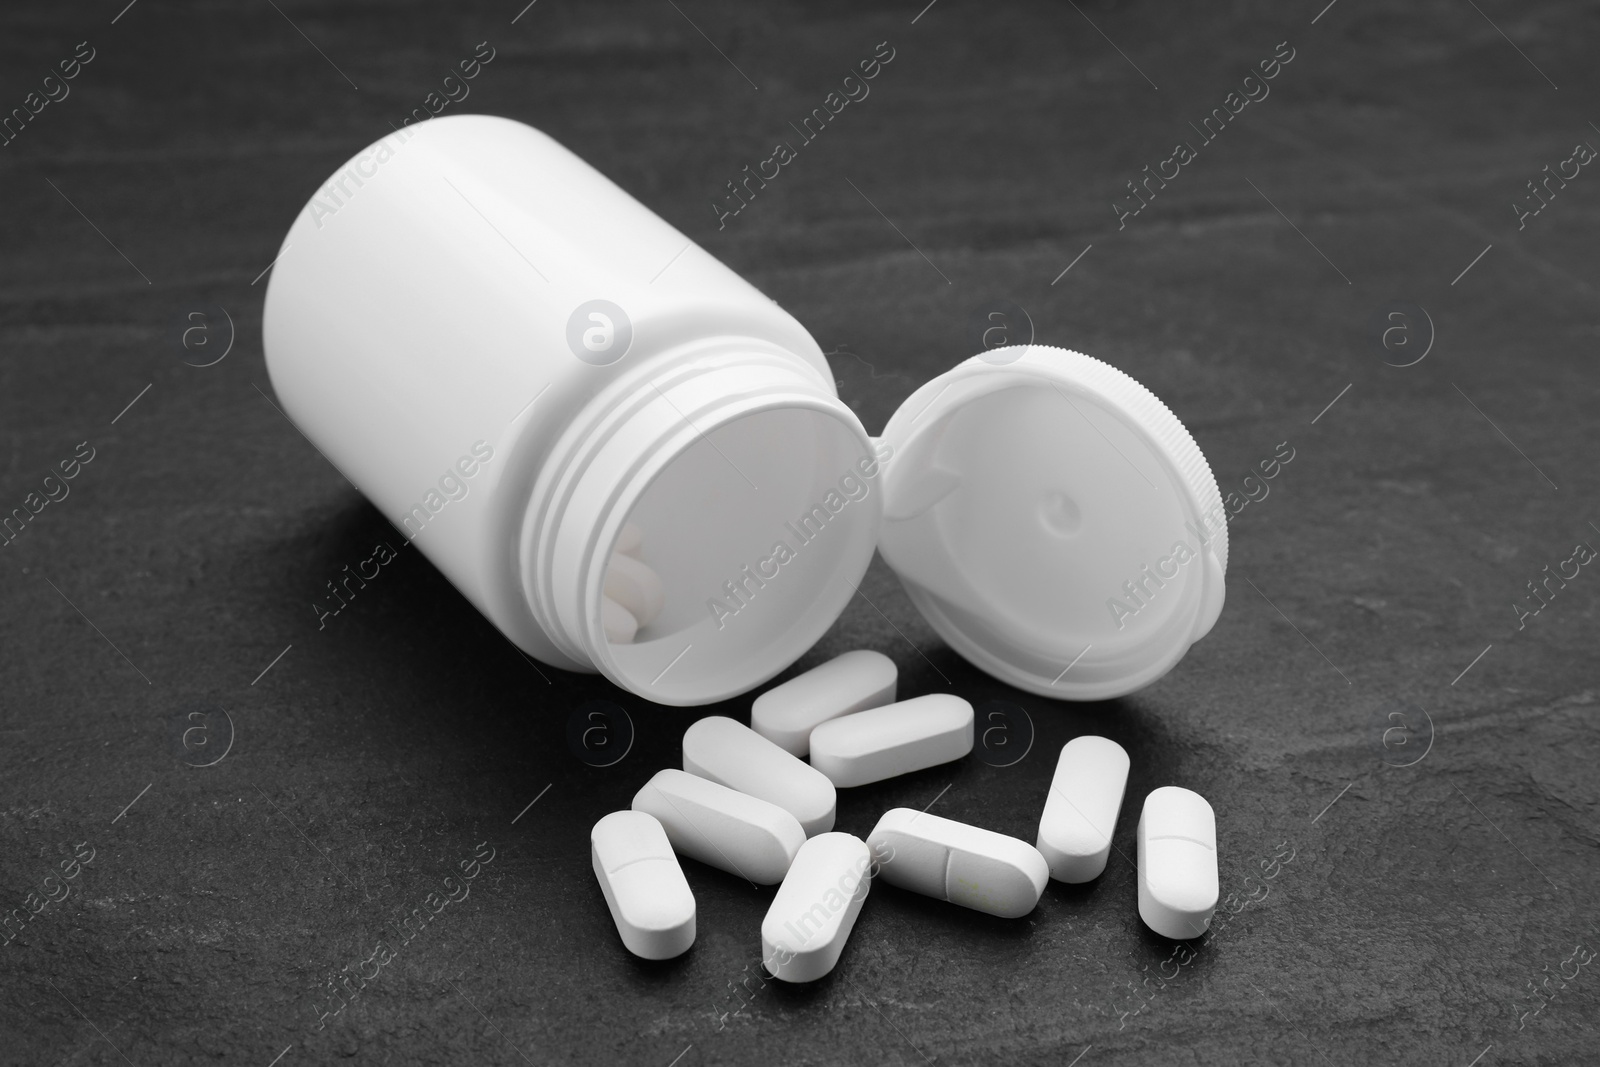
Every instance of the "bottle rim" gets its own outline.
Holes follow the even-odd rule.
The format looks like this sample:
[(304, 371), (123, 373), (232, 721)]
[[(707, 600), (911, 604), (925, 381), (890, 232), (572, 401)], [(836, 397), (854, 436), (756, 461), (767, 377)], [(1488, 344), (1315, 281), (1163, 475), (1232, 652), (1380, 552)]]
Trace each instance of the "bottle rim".
[[(534, 490), (524, 525), (524, 594), (537, 621), (565, 655), (592, 666), (618, 686), (661, 704), (698, 705), (735, 696), (764, 683), (802, 655), (833, 623), (853, 595), (875, 549), (881, 514), (880, 492), (824, 525), (846, 529), (821, 551), (809, 549), (804, 563), (813, 580), (785, 579), (769, 588), (749, 567), (748, 553), (728, 551), (724, 530), (750, 520), (743, 513), (754, 502), (807, 501), (830, 476), (831, 467), (872, 455), (872, 443), (859, 420), (810, 366), (770, 346), (730, 340), (608, 390), (575, 421)], [(606, 638), (601, 604), (606, 568), (623, 525), (648, 493), (680, 463), (707, 462), (707, 447), (723, 452), (730, 436), (745, 441), (733, 470), (749, 466), (750, 497), (731, 492), (703, 514), (676, 516), (671, 543), (656, 546), (655, 561), (687, 553), (693, 566), (664, 566), (663, 582), (677, 599), (679, 629), (649, 634), (642, 642), (615, 644)], [(685, 592), (676, 572), (703, 573), (718, 547), (727, 558), (723, 571), (741, 580), (746, 599), (722, 598), (717, 587)], [(797, 462), (798, 448), (785, 449), (781, 434), (798, 423), (813, 427), (816, 440), (825, 442), (808, 464)], [(698, 624), (685, 604), (691, 601), (710, 607)], [(712, 603), (720, 598), (739, 619), (730, 619)], [(760, 588), (761, 605), (747, 616)]]

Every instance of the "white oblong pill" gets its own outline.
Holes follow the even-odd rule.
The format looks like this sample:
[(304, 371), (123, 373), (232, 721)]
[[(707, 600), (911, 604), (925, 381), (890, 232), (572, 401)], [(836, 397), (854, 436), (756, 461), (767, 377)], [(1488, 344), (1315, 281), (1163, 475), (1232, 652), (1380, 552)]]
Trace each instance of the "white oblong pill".
[(608, 596), (602, 595), (601, 625), (609, 643), (618, 644), (628, 644), (633, 642), (638, 626), (637, 620), (627, 609)]
[(1137, 829), (1137, 862), (1139, 870), (1138, 906), (1141, 918), (1156, 934), (1183, 941), (1203, 935), (1217, 906), (1219, 889), (1214, 810), (1202, 796), (1187, 789), (1169, 786), (1156, 789), (1147, 796)]
[(645, 959), (668, 959), (681, 954), (692, 945), (696, 934), (696, 903), (660, 821), (645, 813), (631, 810), (608, 813), (591, 830), (592, 865), (625, 948)]
[(683, 736), (683, 770), (772, 803), (790, 812), (800, 823), (808, 837), (830, 830), (835, 822), (836, 790), (826, 776), (740, 723), (723, 716), (711, 716), (694, 723)]
[(882, 878), (892, 885), (1004, 918), (1025, 916), (1036, 907), (1050, 875), (1045, 858), (1025, 841), (989, 830), (907, 808), (896, 808), (884, 813), (867, 840)]
[(643, 537), (641, 527), (631, 522), (625, 522), (619, 532), (613, 548), (613, 552), (637, 557), (642, 547)]
[(836, 965), (870, 887), (871, 854), (866, 843), (850, 834), (830, 832), (809, 839), (801, 848), (765, 915), (761, 928), (763, 961), (768, 972), (786, 982), (811, 982), (828, 974)]
[(1106, 867), (1117, 819), (1124, 796), (1130, 763), (1127, 753), (1118, 743), (1099, 736), (1081, 736), (1067, 743), (1061, 751), (1039, 825), (1037, 848), (1049, 864), (1051, 877), (1067, 883), (1083, 883), (1099, 877)]
[(751, 727), (797, 757), (807, 756), (811, 731), (820, 723), (840, 716), (895, 702), (898, 669), (891, 658), (869, 649), (846, 652), (758, 696), (752, 706)]
[(638, 792), (632, 802), (633, 810), (649, 813), (661, 822), (674, 851), (759, 884), (775, 884), (782, 881), (807, 835), (793, 814), (774, 804), (735, 790), (711, 780), (676, 769), (662, 769)]
[(664, 605), (665, 593), (661, 579), (652, 568), (629, 555), (614, 553), (610, 559), (603, 585), (604, 594), (627, 610), (636, 620), (639, 627), (647, 626), (659, 615)]
[(962, 758), (972, 750), (974, 738), (974, 710), (969, 702), (949, 694), (932, 694), (826, 721), (813, 729), (810, 740), (810, 762), (838, 787), (859, 786)]

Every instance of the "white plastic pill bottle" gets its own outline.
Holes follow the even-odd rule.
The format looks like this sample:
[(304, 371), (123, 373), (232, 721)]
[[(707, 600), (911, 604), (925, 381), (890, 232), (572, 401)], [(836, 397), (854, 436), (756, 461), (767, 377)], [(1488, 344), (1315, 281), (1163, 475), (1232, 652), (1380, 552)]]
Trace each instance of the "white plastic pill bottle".
[[(512, 120), (464, 114), (410, 126), (358, 153), (312, 196), (286, 236), (266, 293), (262, 335), (271, 381), (285, 411), (322, 453), (515, 645), (547, 665), (602, 674), (619, 686), (664, 705), (701, 705), (754, 689), (806, 653), (852, 599), (876, 547), (937, 633), (983, 670), (1032, 693), (1087, 701), (1125, 694), (1163, 675), (1213, 624), (1223, 604), (1227, 541), (1220, 496), (1204, 457), (1178, 419), (1131, 377), (1086, 356), (1040, 345), (997, 349), (962, 363), (914, 392), (875, 440), (837, 396), (829, 365), (811, 335), (783, 309), (552, 138)], [(607, 639), (602, 583), (626, 523), (643, 534), (637, 556), (662, 579), (665, 607), (627, 643)]]

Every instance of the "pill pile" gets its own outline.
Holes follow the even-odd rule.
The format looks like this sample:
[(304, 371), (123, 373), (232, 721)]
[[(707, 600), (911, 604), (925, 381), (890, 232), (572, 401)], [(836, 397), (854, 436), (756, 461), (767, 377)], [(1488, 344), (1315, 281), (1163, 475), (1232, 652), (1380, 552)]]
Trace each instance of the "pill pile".
[[(1067, 883), (1091, 882), (1105, 870), (1128, 778), (1130, 760), (1123, 747), (1104, 737), (1081, 736), (1063, 746), (1042, 811), (1036, 844), (926, 812), (897, 807), (883, 814), (866, 840), (833, 830), (838, 789), (856, 787), (961, 759), (973, 749), (975, 716), (970, 702), (940, 693), (896, 702), (897, 675), (894, 663), (878, 652), (853, 650), (776, 687), (754, 700), (750, 728), (724, 715), (699, 719), (683, 735), (683, 770), (661, 769), (637, 792), (630, 810), (606, 814), (591, 830), (592, 865), (624, 947), (644, 959), (668, 959), (683, 953), (695, 942), (696, 904), (677, 857), (686, 856), (758, 884), (779, 886), (761, 926), (763, 964), (772, 975), (787, 982), (812, 982), (834, 969), (875, 877), (894, 886), (1007, 919), (1033, 912), (1050, 878)], [(1214, 812), (1203, 796), (1169, 785), (1147, 795), (1137, 827), (1138, 913), (1161, 936), (1182, 940), (1201, 936), (1210, 924), (1219, 893)], [(633, 619), (639, 587), (618, 591)]]

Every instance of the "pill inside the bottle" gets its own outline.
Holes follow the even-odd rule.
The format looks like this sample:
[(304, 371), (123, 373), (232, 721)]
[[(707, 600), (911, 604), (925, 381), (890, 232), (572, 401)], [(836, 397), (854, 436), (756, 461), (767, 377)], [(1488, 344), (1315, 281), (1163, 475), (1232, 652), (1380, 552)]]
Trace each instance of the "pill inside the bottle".
[(1140, 917), (1157, 934), (1179, 940), (1200, 937), (1209, 926), (1219, 895), (1215, 816), (1207, 800), (1191, 790), (1169, 786), (1156, 789), (1147, 796), (1137, 829), (1138, 901)]
[(696, 903), (661, 823), (648, 813), (630, 810), (610, 813), (598, 821), (591, 830), (592, 865), (622, 942), (631, 953), (646, 959), (668, 959), (681, 954), (693, 944), (696, 932)]
[(828, 720), (813, 729), (810, 739), (810, 763), (839, 787), (860, 786), (965, 757), (972, 749), (974, 740), (974, 710), (969, 702), (949, 694), (933, 694)]
[(660, 821), (675, 851), (758, 884), (775, 884), (782, 880), (807, 837), (798, 820), (788, 811), (772, 803), (735, 790), (714, 781), (680, 770), (663, 768), (638, 792), (631, 803), (634, 810), (648, 813)]
[(624, 522), (619, 532), (613, 548), (613, 552), (637, 557), (642, 547), (643, 539), (641, 528), (637, 524), (630, 522)]
[(683, 770), (780, 806), (795, 816), (809, 837), (832, 829), (835, 817), (836, 795), (834, 785), (822, 773), (735, 720), (722, 716), (711, 716), (697, 721), (685, 733), (682, 744)]
[(751, 727), (797, 757), (807, 756), (811, 731), (820, 723), (840, 716), (893, 703), (896, 695), (897, 669), (893, 659), (875, 651), (857, 650), (842, 654), (779, 685), (757, 697), (752, 706)]
[(870, 888), (871, 854), (865, 842), (847, 833), (827, 832), (810, 839), (801, 848), (767, 911), (761, 927), (763, 964), (778, 979), (789, 982), (810, 982), (827, 975), (836, 965)]
[(615, 553), (611, 556), (603, 584), (603, 594), (630, 612), (639, 627), (648, 626), (660, 613), (666, 600), (662, 581), (653, 569), (632, 556)]
[(1039, 825), (1037, 847), (1048, 862), (1052, 878), (1069, 883), (1083, 883), (1101, 876), (1106, 866), (1131, 764), (1125, 750), (1115, 742), (1099, 736), (1082, 736), (1067, 743), (1061, 751)]
[(633, 642), (639, 623), (629, 610), (608, 596), (602, 595), (601, 608), (601, 621), (603, 630), (609, 643), (616, 644), (627, 644)]
[(883, 814), (866, 841), (879, 864), (879, 874), (889, 884), (1003, 918), (1017, 918), (1035, 909), (1050, 875), (1044, 857), (1025, 841), (986, 829), (907, 808), (895, 808)]

